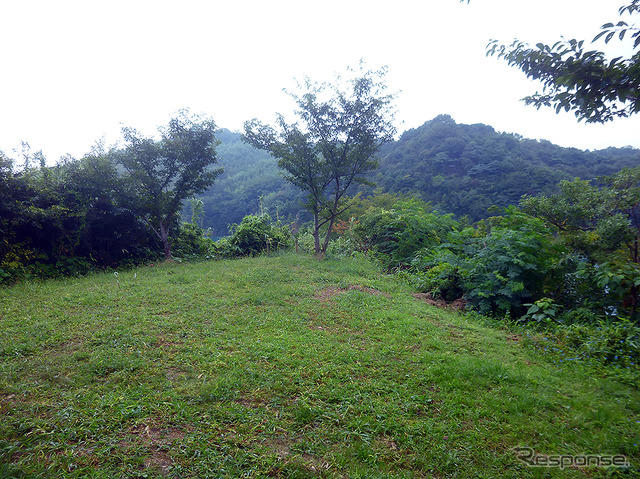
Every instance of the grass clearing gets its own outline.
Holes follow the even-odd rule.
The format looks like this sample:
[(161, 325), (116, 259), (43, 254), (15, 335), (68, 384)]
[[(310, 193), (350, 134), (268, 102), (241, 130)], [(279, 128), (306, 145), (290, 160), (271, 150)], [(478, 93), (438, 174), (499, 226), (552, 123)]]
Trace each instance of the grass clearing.
[(577, 362), (560, 366), (509, 331), (489, 327), (453, 312), (442, 311), (412, 297), (410, 289), (363, 260), (326, 260), (288, 254), (277, 256), (192, 264), (162, 264), (127, 272), (20, 285), (0, 291), (0, 477), (128, 477), (287, 477), (291, 478), (534, 477), (611, 477), (622, 470), (598, 468), (532, 468), (517, 460), (513, 447), (527, 446), (542, 454), (624, 454), (637, 470), (640, 458), (640, 396), (638, 389), (601, 376), (588, 365)]

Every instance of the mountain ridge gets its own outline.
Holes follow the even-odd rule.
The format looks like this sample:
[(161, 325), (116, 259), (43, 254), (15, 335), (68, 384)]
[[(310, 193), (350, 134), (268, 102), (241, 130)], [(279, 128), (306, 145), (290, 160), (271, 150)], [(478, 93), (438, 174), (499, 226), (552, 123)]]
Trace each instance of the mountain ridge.
[[(493, 206), (504, 207), (518, 203), (522, 195), (555, 194), (559, 181), (577, 178), (590, 179), (613, 174), (621, 169), (640, 166), (640, 150), (631, 147), (590, 150), (558, 146), (546, 140), (529, 139), (515, 133), (497, 132), (491, 125), (457, 123), (450, 115), (442, 114), (418, 127), (406, 130), (398, 139), (383, 146), (379, 151), (380, 167), (368, 177), (377, 185), (378, 191), (415, 195), (431, 203), (439, 212), (469, 217), (473, 222), (488, 216), (487, 209)], [(283, 179), (275, 160), (267, 153), (242, 142), (240, 132), (220, 129), (219, 165), (225, 167), (225, 174), (206, 192), (200, 196), (204, 203), (203, 225), (212, 228), (215, 236), (226, 236), (229, 225), (240, 222), (243, 216), (264, 211), (287, 222), (305, 222), (309, 217), (301, 205), (305, 195)], [(360, 190), (365, 195), (373, 194), (374, 188), (365, 187)]]

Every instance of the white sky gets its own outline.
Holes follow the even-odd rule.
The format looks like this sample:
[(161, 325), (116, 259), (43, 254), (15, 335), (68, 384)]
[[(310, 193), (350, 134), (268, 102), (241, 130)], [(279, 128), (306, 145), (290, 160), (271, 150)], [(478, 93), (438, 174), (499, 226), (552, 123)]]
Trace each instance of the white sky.
[(21, 140), (29, 142), (33, 152), (42, 149), (51, 164), (66, 152), (80, 158), (103, 136), (109, 144), (117, 140), (123, 124), (153, 135), (180, 107), (210, 115), (219, 126), (239, 131), (245, 121), (255, 117), (271, 123), (276, 112), (288, 113), (293, 105), (281, 89), (294, 87), (296, 79), (307, 75), (316, 80), (328, 80), (364, 58), (370, 68), (389, 66), (387, 81), (391, 91), (401, 91), (397, 100), (399, 131), (417, 127), (439, 114), (450, 114), (458, 123), (484, 123), (505, 131), (585, 149), (632, 145), (640, 148), (640, 115), (599, 126), (578, 123), (573, 114), (528, 108), (519, 99), (540, 89), (504, 61), (485, 56), (488, 40), (553, 43), (561, 37), (591, 40), (604, 22), (617, 21), (621, 0), (471, 0), (470, 4), (452, 0), (330, 0), (316, 1), (294, 0), (0, 0), (0, 149), (11, 156)]

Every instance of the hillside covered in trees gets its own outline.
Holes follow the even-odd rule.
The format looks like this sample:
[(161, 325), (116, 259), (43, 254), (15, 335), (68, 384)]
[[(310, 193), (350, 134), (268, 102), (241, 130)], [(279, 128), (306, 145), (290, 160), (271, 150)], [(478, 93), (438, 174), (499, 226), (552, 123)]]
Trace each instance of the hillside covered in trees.
[[(431, 203), (440, 213), (452, 213), (459, 217), (465, 216), (474, 221), (487, 217), (490, 206), (504, 207), (517, 204), (523, 195), (552, 194), (557, 192), (559, 181), (577, 178), (590, 179), (612, 174), (624, 168), (640, 166), (640, 151), (633, 148), (609, 148), (604, 150), (590, 151), (561, 147), (544, 140), (527, 139), (513, 133), (501, 133), (484, 124), (458, 124), (449, 115), (441, 115), (416, 128), (404, 132), (399, 139), (384, 146), (379, 153), (380, 167), (371, 177), (378, 191), (413, 195)], [(203, 226), (212, 228), (214, 237), (226, 236), (229, 225), (240, 222), (245, 215), (265, 210), (287, 222), (304, 222), (310, 219), (301, 204), (305, 196), (283, 179), (275, 161), (270, 155), (243, 142), (240, 133), (222, 129), (218, 132), (220, 166), (224, 167), (224, 174), (199, 198), (204, 202)], [(183, 213), (186, 218), (190, 217), (190, 204)], [(363, 193), (373, 194), (374, 188), (364, 188)]]
[(477, 220), (487, 216), (487, 209), (493, 205), (504, 207), (517, 204), (522, 195), (549, 194), (555, 192), (560, 180), (577, 178), (589, 179), (612, 174), (624, 168), (640, 166), (640, 151), (632, 148), (609, 148), (605, 150), (591, 151), (560, 147), (547, 141), (526, 139), (516, 134), (496, 132), (491, 126), (480, 124), (469, 125), (457, 124), (449, 115), (441, 115), (417, 128), (406, 131), (397, 141), (384, 146), (380, 154), (380, 167), (373, 180), (386, 191), (418, 194), (423, 200), (431, 202), (440, 211)]

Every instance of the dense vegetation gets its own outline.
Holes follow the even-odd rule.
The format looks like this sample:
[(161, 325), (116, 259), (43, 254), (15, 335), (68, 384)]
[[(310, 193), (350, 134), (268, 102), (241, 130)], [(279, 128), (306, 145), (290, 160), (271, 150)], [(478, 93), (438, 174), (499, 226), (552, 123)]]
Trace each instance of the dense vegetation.
[[(468, 216), (473, 222), (490, 216), (488, 209), (492, 206), (506, 207), (517, 204), (523, 195), (550, 194), (559, 192), (558, 182), (576, 178), (589, 179), (612, 174), (624, 168), (640, 166), (640, 151), (633, 148), (611, 148), (595, 151), (586, 151), (554, 145), (547, 141), (529, 140), (514, 134), (497, 132), (490, 126), (481, 124), (473, 125), (457, 124), (449, 115), (441, 115), (419, 127), (404, 132), (399, 139), (384, 146), (379, 153), (380, 168), (370, 176), (379, 192), (406, 193), (432, 203), (441, 213), (454, 213), (457, 217)], [(212, 229), (214, 237), (226, 236), (229, 225), (240, 222), (244, 215), (258, 213), (261, 207), (286, 222), (306, 222), (312, 218), (303, 208), (304, 194), (283, 179), (275, 161), (268, 153), (255, 149), (243, 142), (239, 133), (223, 130), (217, 134), (222, 143), (218, 147), (219, 163), (226, 171), (208, 191), (199, 197), (204, 203), (203, 226)], [(372, 195), (375, 188), (362, 188), (363, 193)], [(190, 205), (186, 205), (185, 216), (190, 217)]]
[[(275, 217), (287, 222), (298, 220), (308, 221), (308, 215), (303, 208), (304, 194), (285, 182), (275, 161), (269, 153), (255, 148), (242, 141), (240, 133), (223, 129), (218, 132), (217, 137), (221, 142), (217, 148), (220, 166), (224, 167), (224, 172), (206, 192), (198, 197), (203, 203), (203, 210), (199, 224), (206, 229), (210, 228), (214, 238), (218, 238), (228, 235), (230, 225), (239, 223), (245, 215), (260, 213), (265, 210)], [(191, 203), (185, 204), (184, 217), (189, 218), (191, 214)]]
[(488, 217), (487, 209), (494, 205), (501, 207), (517, 204), (522, 195), (550, 194), (556, 192), (559, 181), (576, 178), (589, 179), (612, 174), (623, 168), (640, 166), (640, 150), (629, 148), (611, 148), (594, 152), (556, 146), (547, 141), (530, 140), (514, 134), (496, 132), (492, 127), (481, 124), (471, 125), (457, 124), (449, 115), (441, 115), (417, 128), (405, 132), (398, 141), (385, 146), (381, 151), (381, 166), (373, 179), (385, 191), (415, 194), (434, 205), (439, 211), (467, 217), (475, 221)]
[(171, 244), (180, 231), (179, 213), (184, 200), (205, 190), (222, 171), (212, 167), (216, 162), (215, 125), (210, 119), (191, 116), (185, 109), (160, 130), (161, 139), (147, 138), (130, 128), (122, 129), (127, 145), (123, 148), (106, 151), (100, 145), (80, 160), (64, 157), (55, 167), (47, 167), (41, 154), (31, 155), (27, 151), (21, 168), (10, 158), (0, 152), (0, 229), (2, 236), (0, 247), (0, 282), (86, 272), (93, 267), (106, 267), (145, 261), (153, 258), (162, 250), (165, 259), (172, 259)]

